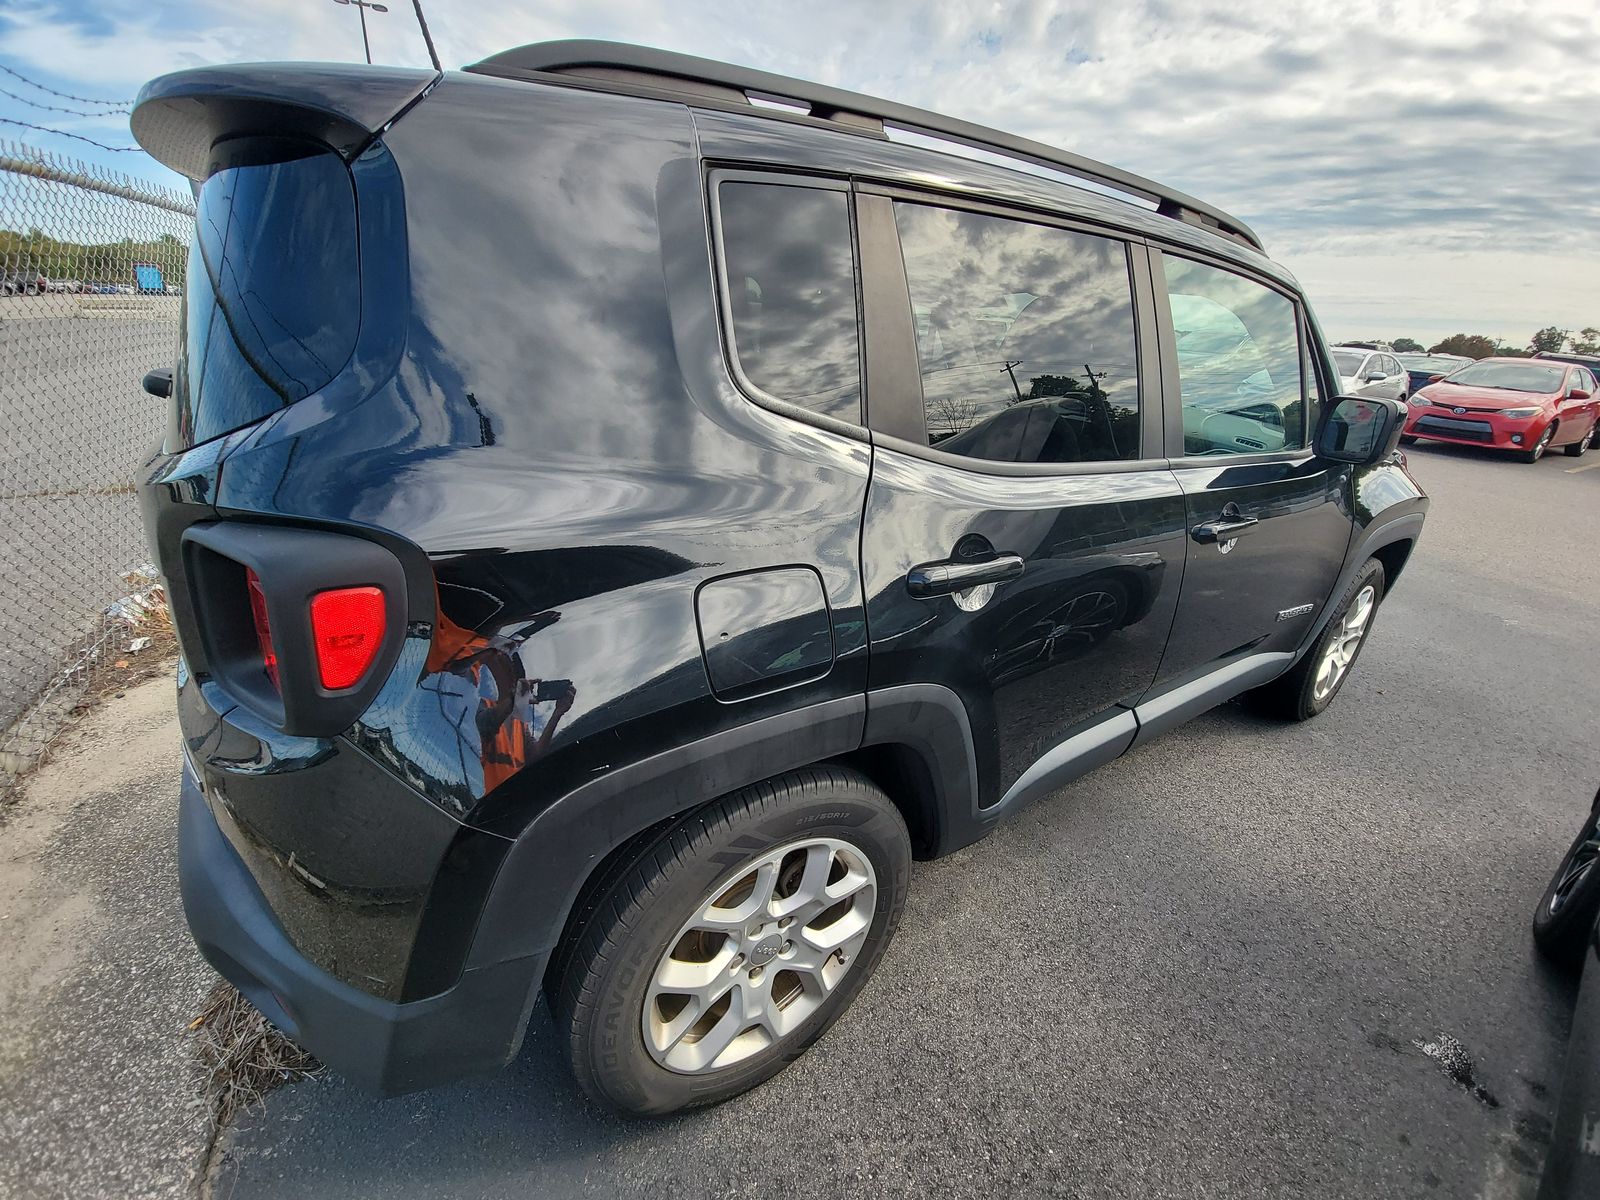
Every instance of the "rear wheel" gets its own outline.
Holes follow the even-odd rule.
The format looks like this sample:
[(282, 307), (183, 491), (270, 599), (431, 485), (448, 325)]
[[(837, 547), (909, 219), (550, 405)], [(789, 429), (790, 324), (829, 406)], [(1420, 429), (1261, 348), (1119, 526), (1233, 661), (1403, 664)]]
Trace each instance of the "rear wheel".
[(1533, 932), (1536, 943), (1547, 959), (1565, 968), (1576, 968), (1581, 964), (1587, 940), (1600, 911), (1600, 801), (1598, 792), (1594, 806), (1577, 837), (1563, 858), (1541, 899), (1533, 920)]
[(1596, 427), (1592, 426), (1579, 441), (1567, 445), (1564, 449), (1564, 453), (1570, 457), (1580, 457), (1590, 449), (1596, 434)]
[(1304, 721), (1324, 711), (1340, 690), (1365, 643), (1384, 592), (1385, 578), (1382, 563), (1370, 558), (1358, 572), (1341, 597), (1330, 620), (1314, 644), (1286, 674), (1246, 695), (1252, 707), (1264, 714), (1292, 721)]
[(590, 1098), (627, 1114), (658, 1115), (728, 1099), (766, 1080), (797, 1058), (839, 1017), (871, 975), (893, 936), (906, 895), (911, 857), (906, 825), (890, 800), (864, 776), (844, 768), (810, 768), (741, 790), (676, 822), (615, 877), (570, 948), (560, 979), (553, 981), (552, 1007), (578, 1081)]
[(1543, 432), (1533, 447), (1519, 453), (1520, 461), (1531, 464), (1539, 461), (1547, 450), (1556, 432), (1556, 426), (1553, 422)]

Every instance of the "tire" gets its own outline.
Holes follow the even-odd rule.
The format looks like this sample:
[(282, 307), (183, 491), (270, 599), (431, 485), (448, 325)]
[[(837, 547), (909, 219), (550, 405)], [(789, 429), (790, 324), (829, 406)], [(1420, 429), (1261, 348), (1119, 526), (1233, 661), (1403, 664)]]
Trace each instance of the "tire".
[[(1384, 594), (1385, 576), (1382, 564), (1376, 559), (1367, 560), (1344, 591), (1323, 631), (1301, 659), (1283, 676), (1246, 694), (1250, 706), (1264, 715), (1287, 721), (1303, 721), (1322, 713), (1338, 694), (1366, 643)], [(1342, 666), (1329, 667), (1333, 676), (1330, 687), (1323, 684), (1322, 667), (1336, 641), (1341, 641)], [(1346, 627), (1368, 589), (1365, 604), (1365, 615), (1358, 632)], [(1357, 633), (1352, 645), (1349, 639), (1352, 631)]]
[(1517, 456), (1521, 462), (1529, 464), (1537, 463), (1543, 456), (1555, 434), (1557, 426), (1553, 423), (1547, 427), (1533, 447), (1524, 451), (1517, 452)]
[[(888, 797), (860, 773), (835, 766), (803, 769), (741, 790), (675, 821), (612, 875), (569, 940), (559, 977), (548, 982), (556, 1025), (578, 1083), (592, 1100), (626, 1115), (657, 1116), (729, 1099), (765, 1081), (796, 1059), (838, 1019), (873, 973), (896, 929), (908, 890), (911, 850), (905, 822)], [(853, 881), (856, 889), (831, 905), (815, 886), (825, 879), (830, 890)], [(747, 1023), (748, 1005), (765, 1006), (767, 1022)], [(699, 1001), (669, 986), (698, 987)]]
[(1533, 920), (1533, 936), (1540, 951), (1548, 961), (1564, 969), (1576, 971), (1583, 963), (1588, 939), (1600, 914), (1600, 821), (1600, 791), (1594, 805), (1577, 837), (1563, 858), (1541, 898)]
[(1565, 456), (1576, 458), (1580, 457), (1591, 448), (1596, 432), (1596, 426), (1592, 426), (1579, 441), (1567, 445), (1564, 449)]
[(1405, 445), (1413, 445), (1419, 440), (1417, 436), (1402, 434), (1399, 439), (1400, 444)]

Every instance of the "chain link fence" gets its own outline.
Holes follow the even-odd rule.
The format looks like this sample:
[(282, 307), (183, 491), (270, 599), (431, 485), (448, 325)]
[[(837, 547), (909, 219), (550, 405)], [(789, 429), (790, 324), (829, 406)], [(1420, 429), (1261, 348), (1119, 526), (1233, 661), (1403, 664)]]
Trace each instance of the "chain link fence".
[(135, 489), (138, 469), (163, 434), (167, 406), (140, 387), (144, 371), (172, 363), (194, 207), (190, 196), (17, 144), (0, 141), (0, 552), (0, 793), (40, 758), (105, 658), (126, 655), (165, 610), (154, 570), (147, 560)]

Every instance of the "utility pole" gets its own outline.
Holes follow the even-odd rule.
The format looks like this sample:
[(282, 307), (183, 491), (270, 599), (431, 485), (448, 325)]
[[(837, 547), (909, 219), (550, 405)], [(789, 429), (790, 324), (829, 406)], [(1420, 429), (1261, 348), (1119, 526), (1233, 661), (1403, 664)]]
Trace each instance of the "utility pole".
[(1014, 372), (1015, 367), (1023, 364), (1023, 360), (1006, 360), (1003, 366), (1003, 370), (1009, 375), (1018, 402), (1022, 402), (1023, 398), (1019, 385)]
[(365, 16), (366, 10), (370, 8), (376, 13), (385, 13), (389, 10), (386, 5), (368, 0), (333, 0), (333, 2), (342, 6), (352, 6), (357, 8), (360, 20), (366, 62), (371, 65), (372, 59)]

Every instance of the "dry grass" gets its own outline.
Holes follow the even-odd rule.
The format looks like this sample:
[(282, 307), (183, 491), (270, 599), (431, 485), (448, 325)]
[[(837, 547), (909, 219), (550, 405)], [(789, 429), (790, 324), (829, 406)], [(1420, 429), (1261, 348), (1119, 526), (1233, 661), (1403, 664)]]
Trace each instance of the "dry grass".
[(119, 696), (128, 688), (167, 671), (178, 652), (177, 641), (162, 585), (155, 583), (138, 596), (138, 605), (131, 605), (127, 618), (128, 630), (106, 649), (93, 666), (82, 696), (73, 709), (73, 716), (80, 716), (108, 697)]
[(212, 1141), (242, 1112), (260, 1102), (267, 1093), (280, 1086), (316, 1076), (324, 1070), (321, 1063), (269, 1023), (231, 984), (218, 982), (189, 1029), (194, 1038), (196, 1054), (205, 1069), (204, 1090), (212, 1121)]

